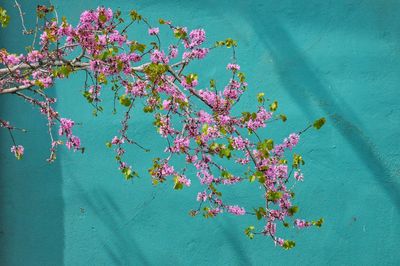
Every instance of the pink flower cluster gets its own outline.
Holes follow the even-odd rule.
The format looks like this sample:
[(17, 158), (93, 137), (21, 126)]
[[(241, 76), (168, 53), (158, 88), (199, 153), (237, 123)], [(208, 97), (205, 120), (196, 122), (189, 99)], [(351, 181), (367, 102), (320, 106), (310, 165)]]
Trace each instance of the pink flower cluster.
[(58, 133), (59, 133), (60, 136), (66, 135), (67, 139), (66, 145), (68, 149), (74, 148), (74, 151), (80, 149), (81, 143), (80, 138), (72, 134), (72, 129), (75, 123), (72, 120), (64, 118), (61, 118), (60, 121), (60, 125)]
[(22, 158), (24, 154), (24, 147), (22, 145), (18, 145), (16, 146), (12, 146), (11, 148), (11, 152), (14, 153), (15, 157), (19, 160), (22, 159)]
[(245, 209), (237, 205), (233, 205), (235, 206), (228, 206), (227, 209), (228, 212), (233, 214), (236, 215), (240, 216), (241, 215), (245, 215), (246, 212)]
[[(119, 104), (124, 108), (120, 131), (106, 145), (113, 148), (119, 169), (128, 180), (138, 174), (122, 159), (127, 151), (125, 145), (132, 144), (139, 149), (149, 151), (127, 135), (132, 115), (138, 105), (142, 104), (144, 112), (153, 114), (153, 123), (159, 133), (167, 141), (163, 154), (153, 160), (153, 165), (149, 170), (154, 185), (174, 179), (176, 189), (190, 187), (193, 177), (197, 177), (202, 188), (197, 195), (199, 207), (193, 213), (203, 212), (204, 217), (213, 217), (225, 211), (238, 216), (248, 214), (261, 216), (263, 224), (257, 233), (271, 236), (276, 245), (285, 246), (288, 242), (276, 236), (277, 225), (294, 215), (292, 182), (304, 180), (299, 164), (288, 172), (292, 162), (283, 156), (298, 145), (301, 133), (292, 133), (278, 145), (267, 139), (263, 140), (259, 130), (266, 127), (273, 115), (273, 111), (267, 111), (264, 100), (259, 99), (251, 110), (239, 110), (234, 108), (247, 88), (244, 73), (240, 73), (241, 68), (236, 62), (235, 52), (232, 48), (232, 62), (225, 65), (230, 78), (222, 87), (211, 79), (209, 88), (203, 86), (204, 80), (189, 71), (194, 69), (190, 63), (196, 59), (203, 59), (217, 47), (222, 46), (232, 47), (227, 41), (220, 45), (205, 48), (206, 32), (202, 29), (194, 29), (188, 34), (187, 28), (174, 26), (172, 22), (161, 20), (177, 39), (163, 44), (162, 49), (160, 39), (160, 28), (148, 26), (147, 33), (151, 36), (155, 36), (158, 42), (147, 45), (129, 39), (127, 34), (129, 26), (142, 18), (131, 11), (132, 21), (127, 23), (119, 17), (120, 13), (104, 7), (83, 12), (77, 25), (73, 26), (64, 19), (59, 23), (54, 20), (47, 20), (40, 35), (40, 48), (34, 48), (25, 55), (16, 55), (0, 49), (0, 63), (14, 70), (0, 81), (0, 91), (19, 85), (34, 90), (33, 98), (27, 95), (21, 97), (38, 108), (47, 117), (49, 128), (59, 122), (58, 135), (66, 137), (66, 148), (83, 151), (80, 139), (72, 133), (75, 121), (61, 117), (51, 106), (56, 100), (46, 96), (44, 88), (51, 87), (57, 79), (67, 78), (72, 72), (85, 71), (86, 77), (83, 95), (94, 109), (94, 114), (103, 111), (103, 102), (100, 96), (107, 95), (106, 90), (112, 91), (114, 108)], [(242, 183), (244, 180), (259, 183), (265, 202), (255, 213), (247, 212), (242, 206), (225, 204), (220, 187)], [(20, 145), (15, 145), (10, 149), (18, 159), (22, 158), (25, 149)], [(300, 228), (311, 226), (312, 222), (296, 219), (293, 226)], [(55, 158), (55, 148), (62, 143), (52, 137), (51, 160)], [(185, 158), (185, 165), (180, 168), (172, 164), (176, 158)], [(0, 120), (0, 126), (10, 130), (14, 130), (9, 124)], [(236, 168), (223, 160), (231, 160)], [(241, 173), (238, 167), (246, 169)], [(151, 25), (145, 20), (145, 25)], [(35, 90), (36, 85), (41, 90)]]

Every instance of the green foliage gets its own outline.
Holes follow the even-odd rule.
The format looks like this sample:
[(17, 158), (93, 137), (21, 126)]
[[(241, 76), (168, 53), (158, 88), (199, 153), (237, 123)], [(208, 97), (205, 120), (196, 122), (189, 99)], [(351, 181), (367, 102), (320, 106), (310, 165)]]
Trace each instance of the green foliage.
[(105, 12), (100, 12), (98, 17), (100, 22), (103, 23), (105, 23), (107, 20), (107, 18), (105, 14), (103, 13)]
[(187, 35), (186, 31), (182, 28), (178, 27), (179, 28), (174, 29), (174, 36), (179, 39), (184, 39), (188, 36)]
[(133, 41), (130, 46), (130, 52), (140, 51), (142, 53), (145, 51), (146, 47), (146, 45), (144, 44), (142, 44), (136, 41)]
[(294, 241), (290, 240), (285, 240), (282, 247), (287, 250), (288, 250), (295, 247), (296, 243)]
[(196, 74), (190, 73), (192, 74), (187, 75), (185, 78), (187, 83), (190, 84), (194, 81), (198, 79), (198, 75)]
[(151, 81), (154, 82), (163, 74), (168, 70), (168, 66), (167, 66), (163, 64), (155, 63), (151, 63), (145, 67), (144, 71)]
[(213, 193), (217, 195), (218, 196), (222, 196), (222, 192), (218, 191), (213, 184), (210, 184), (209, 187)]
[(8, 26), (10, 20), (10, 16), (7, 13), (7, 12), (4, 8), (0, 7), (0, 22), (2, 27), (4, 28)]
[(257, 219), (260, 220), (264, 217), (265, 217), (267, 213), (266, 212), (265, 208), (261, 207), (257, 208), (259, 209), (254, 209)]
[(321, 118), (317, 120), (313, 123), (313, 127), (317, 129), (318, 130), (325, 124), (326, 120), (325, 118)]
[(258, 93), (257, 97), (257, 101), (261, 104), (264, 103), (265, 99), (264, 100), (265, 93), (261, 92), (262, 93)]
[(52, 71), (53, 76), (60, 77), (66, 77), (68, 78), (70, 73), (73, 72), (72, 67), (69, 65), (65, 64), (60, 67), (57, 68)]
[(225, 170), (224, 169), (221, 173), (221, 177), (223, 177), (225, 179), (230, 179), (234, 176), (232, 174)]
[(227, 48), (236, 47), (237, 45), (237, 41), (230, 38), (228, 38), (224, 41), (217, 41), (215, 44), (216, 47), (226, 46)]
[(210, 88), (215, 89), (216, 87), (216, 83), (214, 79), (211, 79), (210, 82)]
[(126, 95), (125, 94), (121, 96), (120, 95), (119, 100), (120, 104), (124, 106), (128, 107), (130, 106), (132, 102), (130, 98)]
[(283, 122), (286, 122), (287, 119), (286, 115), (282, 114), (280, 114), (279, 117)]
[(321, 218), (320, 219), (316, 221), (312, 221), (312, 223), (314, 226), (321, 227), (324, 222), (324, 220), (325, 219)]
[(251, 226), (247, 227), (244, 231), (245, 235), (251, 239), (255, 238), (254, 237), (254, 233), (253, 233), (255, 229), (255, 227), (254, 226)]
[(275, 101), (270, 105), (270, 110), (273, 111), (273, 112), (277, 110), (278, 106), (278, 103), (279, 102)]
[(130, 16), (132, 20), (132, 21), (136, 21), (140, 22), (138, 21), (142, 20), (142, 16), (135, 10), (131, 10), (130, 12)]
[(292, 216), (299, 211), (299, 207), (297, 206), (293, 206), (289, 208), (288, 211), (289, 216)]
[(246, 78), (244, 73), (243, 72), (239, 72), (237, 75), (241, 83), (245, 82)]
[(94, 102), (93, 101), (93, 98), (92, 98), (90, 93), (87, 91), (85, 91), (81, 94), (83, 94), (84, 98), (86, 98), (86, 100), (90, 103)]
[(257, 147), (258, 150), (262, 152), (265, 157), (268, 157), (269, 153), (274, 147), (274, 143), (272, 139), (265, 139), (264, 141), (260, 142), (258, 142)]
[(300, 165), (304, 165), (305, 163), (301, 156), (297, 154), (294, 154), (293, 157), (293, 167), (295, 168), (299, 168)]
[(183, 185), (180, 181), (179, 183), (179, 176), (175, 176), (174, 179), (174, 185), (173, 189), (178, 190), (179, 190), (183, 189)]
[(107, 84), (108, 82), (106, 77), (105, 74), (101, 73), (97, 76), (97, 79), (98, 83), (103, 84)]
[(254, 174), (249, 177), (249, 181), (252, 182), (253, 182), (257, 179), (259, 183), (264, 184), (264, 183), (266, 180), (266, 178), (263, 172), (259, 171), (256, 171)]
[(267, 194), (267, 200), (270, 201), (274, 201), (279, 200), (282, 196), (282, 192), (278, 191), (268, 191)]
[(126, 167), (121, 170), (121, 171), (124, 176), (126, 180), (132, 179), (133, 177), (138, 176), (138, 173), (134, 171), (129, 167)]

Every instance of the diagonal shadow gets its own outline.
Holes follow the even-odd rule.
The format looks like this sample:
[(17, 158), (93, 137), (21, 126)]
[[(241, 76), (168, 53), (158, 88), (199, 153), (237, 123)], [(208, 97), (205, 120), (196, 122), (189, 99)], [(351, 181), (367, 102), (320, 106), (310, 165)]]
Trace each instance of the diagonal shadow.
[[(247, 17), (249, 22), (257, 33), (264, 46), (267, 48), (274, 60), (274, 65), (279, 76), (281, 83), (292, 98), (294, 103), (298, 104), (311, 120), (315, 118), (312, 107), (317, 103), (322, 110), (329, 118), (330, 122), (353, 148), (358, 157), (373, 174), (376, 180), (386, 192), (400, 213), (400, 187), (390, 169), (375, 148), (371, 140), (357, 125), (361, 124), (355, 112), (330, 91), (326, 81), (318, 76), (313, 66), (296, 46), (292, 38), (282, 25), (277, 17), (270, 13), (268, 15), (262, 14), (256, 9), (252, 9), (252, 15)], [(290, 68), (289, 64), (295, 63), (297, 68)], [(268, 28), (260, 29), (260, 25)], [(244, 12), (244, 14), (250, 14), (250, 12)]]
[[(0, 128), (0, 265), (62, 265), (64, 258), (64, 203), (62, 195), (62, 179), (60, 163), (59, 159), (51, 165), (45, 162), (49, 155), (50, 139), (47, 132), (46, 121), (37, 109), (33, 109), (29, 104), (11, 95), (0, 95), (0, 117), (11, 122), (15, 126), (27, 129), (28, 133), (15, 132), (16, 141), (25, 147), (25, 157), (18, 162), (10, 152), (11, 140), (6, 130)], [(9, 12), (11, 19), (9, 27), (0, 29), (0, 48), (6, 48), (13, 52), (24, 52), (24, 48), (32, 43), (32, 36), (24, 36), (20, 33), (22, 28), (19, 19), (18, 12), (13, 6), (14, 1), (1, 1), (1, 5)], [(33, 25), (36, 5), (48, 1), (36, 1), (21, 0), (19, 2), (26, 12), (25, 20), (28, 25)], [(53, 87), (52, 92), (54, 97), (55, 90)]]
[[(126, 221), (128, 220), (118, 206), (118, 205), (106, 190), (102, 189), (95, 189), (92, 193), (88, 194), (77, 181), (73, 180), (74, 186), (81, 191), (82, 204), (87, 205), (87, 211), (92, 212), (113, 236), (113, 241), (103, 239), (103, 247), (106, 253), (115, 265), (150, 265), (150, 261), (148, 259), (141, 246), (129, 232), (129, 228), (125, 229), (127, 225)], [(152, 200), (154, 196), (150, 199)]]

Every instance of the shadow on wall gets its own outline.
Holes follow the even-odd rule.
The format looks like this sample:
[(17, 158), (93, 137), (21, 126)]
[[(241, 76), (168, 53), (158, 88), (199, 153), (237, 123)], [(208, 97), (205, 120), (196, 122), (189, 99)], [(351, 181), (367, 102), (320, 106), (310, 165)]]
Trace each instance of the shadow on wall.
[[(64, 236), (63, 215), (62, 180), (60, 166), (57, 161), (51, 165), (46, 162), (50, 140), (47, 132), (46, 121), (37, 109), (33, 109), (28, 103), (9, 95), (0, 95), (0, 118), (10, 121), (14, 125), (29, 130), (26, 134), (15, 132), (16, 141), (25, 147), (26, 156), (18, 162), (10, 152), (12, 141), (6, 130), (0, 128), (0, 265), (63, 265)], [(2, 5), (7, 9), (11, 17), (10, 25), (5, 29), (0, 29), (0, 47), (9, 49), (14, 52), (24, 52), (24, 47), (31, 43), (31, 38), (21, 36), (21, 26), (16, 9), (12, 7), (13, 1), (6, 1)], [(32, 16), (36, 6), (40, 1), (19, 1), (27, 14), (25, 18), (28, 23), (33, 20)]]
[[(89, 193), (85, 192), (80, 194), (81, 200), (87, 208), (87, 210), (94, 214), (98, 221), (104, 226), (106, 230), (99, 230), (96, 234), (102, 244), (107, 257), (113, 262), (113, 265), (130, 265), (133, 263), (141, 265), (149, 265), (151, 264), (139, 243), (135, 239), (130, 230), (126, 228), (126, 225), (133, 222), (136, 218), (140, 217), (138, 212), (145, 210), (144, 206), (141, 206), (136, 209), (140, 210), (131, 217), (126, 217), (111, 195), (105, 189), (96, 189)], [(71, 180), (78, 191), (84, 191), (82, 187), (75, 180)], [(150, 198), (142, 204), (147, 206), (155, 197), (154, 193)]]
[[(277, 17), (270, 13), (266, 15), (258, 12), (257, 9), (252, 9), (253, 13), (247, 19), (270, 54), (274, 61), (274, 65), (283, 87), (293, 99), (293, 102), (299, 104), (298, 99), (302, 99), (301, 104), (301, 108), (311, 120), (315, 118), (313, 107), (318, 102), (319, 106), (329, 119), (330, 122), (351, 146), (359, 158), (373, 174), (377, 181), (387, 193), (399, 212), (400, 212), (400, 188), (398, 183), (392, 181), (396, 179), (379, 154), (374, 147), (371, 140), (358, 128), (359, 120), (355, 112), (335, 95), (329, 91), (330, 86), (326, 81), (320, 78), (315, 68), (307, 59), (298, 47), (297, 47), (289, 34), (282, 25)], [(251, 14), (248, 12), (243, 12), (243, 14)]]

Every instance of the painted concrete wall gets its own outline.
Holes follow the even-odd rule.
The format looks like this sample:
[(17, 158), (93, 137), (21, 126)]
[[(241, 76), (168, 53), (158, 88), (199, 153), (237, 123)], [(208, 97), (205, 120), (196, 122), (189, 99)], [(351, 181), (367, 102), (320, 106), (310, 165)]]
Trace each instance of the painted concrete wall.
[[(271, 135), (279, 139), (318, 117), (326, 115), (328, 122), (322, 131), (305, 135), (297, 151), (303, 154), (306, 161), (305, 182), (296, 189), (302, 216), (312, 218), (325, 217), (326, 223), (323, 228), (288, 232), (286, 236), (294, 238), (298, 245), (294, 250), (286, 251), (274, 247), (268, 239), (248, 240), (241, 231), (253, 221), (246, 218), (226, 216), (211, 220), (190, 217), (186, 214), (195, 204), (196, 186), (177, 192), (168, 185), (153, 188), (146, 177), (126, 183), (117, 173), (112, 153), (104, 147), (104, 142), (115, 135), (118, 119), (109, 110), (97, 118), (92, 117), (90, 108), (81, 96), (83, 77), (78, 75), (67, 81), (57, 83), (54, 94), (59, 97), (58, 108), (61, 113), (83, 124), (77, 130), (88, 151), (83, 155), (62, 150), (56, 163), (49, 165), (45, 162), (48, 141), (43, 118), (27, 105), (8, 96), (0, 96), (0, 115), (30, 130), (29, 135), (17, 136), (26, 147), (26, 159), (16, 162), (8, 150), (10, 142), (5, 131), (0, 133), (0, 265), (322, 265), (399, 265), (398, 241), (400, 234), (400, 162), (398, 137), (400, 133), (400, 55), (400, 2), (387, 0), (295, 1), (99, 1), (55, 0), (59, 13), (75, 19), (82, 10), (102, 5), (126, 9), (135, 8), (152, 19), (169, 18), (181, 25), (206, 28), (210, 41), (231, 37), (239, 41), (238, 58), (244, 71), (248, 73), (250, 90), (243, 99), (241, 107), (250, 109), (255, 95), (263, 89), (269, 97), (280, 100), (280, 109), (289, 116), (286, 127), (276, 125), (265, 131), (265, 136)], [(154, 131), (148, 116), (137, 113), (132, 131), (135, 136), (157, 153), (163, 144)], [(198, 72), (204, 78), (224, 76), (224, 67), (229, 59), (229, 54), (221, 51), (210, 55)], [(11, 27), (1, 31), (1, 46), (21, 50), (29, 41), (18, 34), (19, 24), (15, 18)], [(254, 187), (245, 186), (228, 192), (228, 197), (252, 205)], [(144, 172), (149, 165), (152, 155), (131, 149), (131, 159)], [(34, 7), (36, 1), (23, 1), (25, 6)]]

